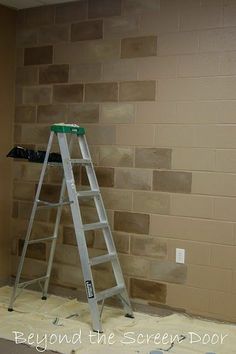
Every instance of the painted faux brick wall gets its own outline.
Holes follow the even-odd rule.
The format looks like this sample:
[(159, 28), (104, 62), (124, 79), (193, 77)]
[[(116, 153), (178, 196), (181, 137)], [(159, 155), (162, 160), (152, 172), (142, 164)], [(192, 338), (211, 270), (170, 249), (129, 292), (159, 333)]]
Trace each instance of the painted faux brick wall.
[[(18, 13), (16, 87), (15, 143), (36, 149), (45, 148), (49, 134), (49, 125), (58, 121), (78, 123), (85, 127), (98, 177), (130, 295), (136, 302), (173, 307), (192, 313), (232, 321), (236, 320), (235, 302), (236, 298), (236, 148), (236, 2), (228, 0), (82, 0), (67, 4), (23, 10)], [(12, 226), (13, 245), (12, 249), (13, 273), (21, 250), (41, 165), (15, 161)], [(70, 288), (83, 287), (79, 261), (69, 208), (63, 212), (51, 283)], [(30, 277), (43, 274), (49, 245), (29, 248), (24, 275)], [(60, 167), (48, 172), (43, 197), (53, 201), (58, 197), (61, 174)], [(52, 234), (54, 212), (44, 211), (38, 214), (33, 237)], [(86, 239), (91, 254), (103, 254), (104, 244), (100, 233), (90, 232)], [(99, 288), (113, 284), (109, 268), (105, 265), (93, 272)], [(82, 203), (83, 219), (90, 223), (96, 216), (90, 203)], [(186, 249), (186, 265), (175, 264), (175, 247)], [(77, 169), (76, 174), (78, 188), (88, 185), (84, 171)]]

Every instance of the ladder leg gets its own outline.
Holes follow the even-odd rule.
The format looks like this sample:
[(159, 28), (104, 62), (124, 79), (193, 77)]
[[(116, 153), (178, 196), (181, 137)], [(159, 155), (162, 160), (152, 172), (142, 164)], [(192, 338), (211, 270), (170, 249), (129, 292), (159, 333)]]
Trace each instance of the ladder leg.
[(8, 310), (11, 311), (13, 310), (13, 305), (16, 295), (17, 288), (19, 283), (23, 267), (26, 254), (29, 240), (32, 231), (33, 223), (35, 217), (37, 206), (37, 201), (39, 198), (47, 166), (49, 155), (51, 148), (53, 140), (54, 134), (55, 133), (51, 132), (44, 161), (40, 176), (39, 183), (37, 189), (33, 206), (27, 231), (21, 256), (14, 285), (10, 301)]
[[(47, 277), (45, 281), (42, 296), (42, 300), (46, 300), (47, 298), (48, 289), (52, 267), (54, 257), (58, 235), (60, 222), (62, 211), (62, 205), (58, 207), (57, 212), (56, 218), (53, 235), (54, 238), (51, 244), (51, 245), (48, 262), (47, 270), (46, 275)], [(65, 182), (65, 178), (63, 177), (62, 185), (60, 193), (59, 202), (60, 203), (62, 203), (64, 198), (65, 192), (66, 183)]]

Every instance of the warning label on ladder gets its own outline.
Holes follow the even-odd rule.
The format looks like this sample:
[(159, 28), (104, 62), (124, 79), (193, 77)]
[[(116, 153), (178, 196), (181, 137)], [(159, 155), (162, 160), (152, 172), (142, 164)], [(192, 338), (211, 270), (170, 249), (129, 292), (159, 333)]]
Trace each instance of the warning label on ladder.
[(86, 282), (85, 280), (87, 294), (88, 298), (94, 298), (94, 294), (93, 287), (91, 280), (87, 280)]

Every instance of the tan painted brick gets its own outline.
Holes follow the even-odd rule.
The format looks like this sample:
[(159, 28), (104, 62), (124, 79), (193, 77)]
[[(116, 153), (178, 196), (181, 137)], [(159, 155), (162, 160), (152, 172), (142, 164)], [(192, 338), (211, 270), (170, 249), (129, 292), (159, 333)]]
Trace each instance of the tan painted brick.
[(108, 188), (102, 188), (101, 193), (102, 193), (102, 197), (106, 208), (108, 209), (117, 210), (131, 210), (132, 206), (132, 193), (128, 191), (119, 190)]
[(99, 81), (101, 78), (101, 64), (99, 63), (93, 63), (85, 64), (87, 63), (81, 64), (83, 63), (79, 64), (74, 64), (70, 66), (70, 82), (88, 82)]
[(153, 171), (153, 189), (156, 190), (165, 192), (184, 193), (191, 193), (192, 179), (192, 174), (189, 172), (166, 171)]
[(78, 2), (70, 2), (65, 4), (61, 4), (56, 7), (56, 15), (55, 19), (56, 23), (60, 23), (71, 22), (79, 21), (87, 18), (87, 5), (86, 1), (80, 1)]
[(169, 214), (170, 212), (170, 198), (169, 194), (162, 193), (148, 192), (134, 192), (133, 201), (133, 210), (139, 212), (148, 212), (154, 214)]
[(118, 87), (117, 83), (91, 83), (89, 84), (85, 84), (85, 101), (96, 102), (96, 101), (100, 102), (109, 101), (117, 101), (118, 99)]
[(154, 81), (133, 81), (128, 82), (121, 82), (119, 88), (119, 97), (120, 101), (151, 101), (155, 100), (156, 90), (156, 82)]
[(40, 144), (47, 143), (48, 141), (50, 132), (48, 126), (28, 125), (29, 124), (22, 126), (22, 130), (21, 135), (20, 142), (26, 144), (33, 144), (37, 143)]
[(210, 294), (212, 294), (211, 299), (209, 306), (209, 310), (214, 317), (221, 320), (226, 318), (234, 322), (236, 318), (236, 315), (234, 307), (235, 299), (235, 294), (231, 294), (226, 292), (224, 289), (219, 289), (222, 291), (215, 291)]
[(99, 149), (99, 164), (102, 166), (112, 166), (117, 167), (115, 166), (122, 167), (131, 167), (133, 164), (133, 151), (132, 149), (128, 147), (110, 146), (100, 146)]
[(211, 197), (201, 196), (190, 195), (176, 194), (172, 194), (171, 197), (171, 206), (170, 210), (172, 215), (185, 216), (205, 218), (213, 218), (213, 200)]
[(86, 126), (86, 135), (88, 139), (89, 144), (96, 144), (105, 145), (114, 144), (115, 142), (115, 130), (114, 126), (108, 126), (106, 125), (102, 126), (96, 125), (92, 125), (94, 126)]
[(39, 47), (25, 48), (24, 57), (24, 65), (34, 65), (47, 64), (51, 64), (53, 59), (53, 47), (51, 46), (41, 46), (43, 47)]
[(39, 87), (25, 87), (23, 93), (23, 100), (25, 104), (47, 104), (51, 102), (51, 96), (52, 92), (50, 87), (45, 87), (41, 86)]
[(188, 276), (187, 283), (188, 285), (197, 287), (215, 290), (222, 290), (229, 291), (232, 287), (232, 271), (230, 270), (202, 266), (194, 265), (190, 265), (188, 268)]
[(79, 252), (78, 254), (78, 249), (76, 246), (70, 245), (61, 244), (57, 244), (55, 252), (55, 262), (69, 265), (76, 265), (78, 262)]
[(69, 39), (69, 25), (54, 25), (52, 26), (48, 26), (39, 28), (38, 33), (38, 40), (39, 44), (52, 44), (63, 42), (67, 42)]
[[(29, 259), (25, 259), (24, 267), (22, 273), (22, 277), (29, 279), (34, 279), (43, 276), (43, 274), (45, 274), (47, 268), (46, 267), (46, 262), (40, 261), (42, 260)], [(13, 257), (12, 255), (11, 259), (12, 263), (12, 269), (11, 273), (12, 275), (16, 275), (17, 269), (19, 262), (19, 257)]]
[(192, 178), (192, 193), (201, 194), (224, 196), (230, 196), (228, 197), (236, 196), (236, 182), (234, 174), (214, 173), (194, 172)]
[(142, 234), (148, 234), (149, 230), (149, 216), (148, 214), (144, 214), (136, 213), (115, 211), (114, 216), (114, 229), (117, 231), (129, 232), (133, 233)]
[(160, 169), (164, 168), (169, 169), (171, 166), (171, 149), (167, 149), (163, 148), (164, 149), (152, 148), (136, 148), (135, 151), (135, 167), (150, 168)]
[(160, 235), (164, 237), (169, 237), (173, 239), (177, 239), (180, 238), (184, 240), (189, 240), (201, 242), (206, 242), (233, 245), (235, 244), (235, 240), (233, 227), (233, 223), (218, 221), (199, 219), (180, 217), (169, 216), (159, 215), (151, 215), (150, 220), (150, 235), (156, 236)]
[[(173, 8), (169, 9), (165, 9), (165, 4), (161, 4), (161, 11), (155, 12), (143, 12), (141, 17), (140, 20), (140, 32), (143, 34), (155, 34), (173, 32), (178, 32), (179, 30), (179, 10), (178, 8), (176, 12)], [(173, 5), (174, 7), (174, 2)]]
[(39, 84), (47, 84), (60, 83), (64, 83), (68, 82), (69, 72), (69, 65), (65, 64), (61, 64), (63, 65), (52, 65), (40, 67), (39, 72)]
[(149, 123), (175, 123), (177, 119), (176, 116), (176, 103), (174, 102), (138, 102), (136, 105), (136, 123), (144, 123), (142, 124)]
[(148, 146), (152, 146), (154, 142), (154, 134), (155, 132), (152, 125), (120, 125), (116, 127), (116, 143), (120, 145), (132, 145), (143, 146), (141, 145)]
[(36, 67), (18, 67), (16, 70), (16, 84), (24, 86), (29, 85), (33, 85), (38, 83), (38, 71)]
[(160, 33), (158, 37), (158, 53), (161, 55), (165, 55), (186, 54), (197, 53), (198, 49), (198, 33), (196, 32), (180, 32), (178, 33)]
[(62, 105), (58, 104), (59, 105), (42, 105), (38, 106), (37, 115), (37, 121), (40, 123), (64, 122), (66, 121), (67, 113), (67, 109), (66, 105)]
[(219, 56), (214, 54), (197, 54), (193, 55), (189, 55), (181, 56), (179, 58), (178, 68), (178, 72), (177, 72), (179, 77), (188, 77), (211, 76), (215, 76), (219, 74)]
[(24, 200), (32, 200), (34, 196), (35, 191), (35, 187), (34, 183), (16, 182), (14, 182), (13, 187), (13, 196), (15, 199)]
[(231, 172), (236, 173), (236, 151), (234, 150), (227, 149), (223, 150), (216, 150), (216, 171), (229, 172)]
[(235, 41), (236, 37), (236, 30), (233, 26), (232, 28), (228, 28), (214, 29), (206, 31), (202, 31), (200, 34), (200, 39), (199, 45), (201, 53), (202, 52), (223, 51), (227, 51), (227, 50), (231, 51), (236, 49), (236, 45)]
[[(117, 251), (120, 253), (125, 253), (125, 254), (129, 253), (129, 245), (130, 241), (129, 240), (130, 238), (128, 234), (120, 232), (117, 232), (113, 231), (113, 237)], [(103, 235), (102, 235), (100, 231), (99, 235), (97, 232), (95, 237), (93, 247), (96, 248), (104, 250), (108, 250), (107, 249)]]
[(72, 42), (84, 40), (101, 39), (103, 38), (103, 21), (101, 20), (96, 20), (92, 21), (88, 21), (80, 22), (72, 24), (71, 29), (71, 40)]
[(155, 36), (146, 36), (148, 37), (143, 37), (125, 38), (121, 40), (121, 58), (127, 58), (142, 57), (155, 56), (157, 53), (157, 37)]
[(186, 282), (187, 269), (186, 265), (182, 264), (178, 264), (173, 262), (165, 261), (161, 260), (163, 261), (152, 261), (150, 265), (150, 275), (151, 279), (166, 282), (174, 283), (178, 283), (182, 284)]
[(118, 168), (120, 169), (116, 169), (115, 176), (115, 186), (118, 188), (128, 189), (141, 190), (150, 190), (151, 188), (151, 171), (139, 169), (130, 169)]
[[(114, 185), (114, 170), (113, 168), (103, 167), (95, 167), (95, 170), (99, 185), (99, 186), (104, 187), (113, 187)], [(82, 179), (81, 183), (84, 185), (88, 185), (89, 184), (86, 171), (85, 169), (82, 169)]]
[(181, 170), (207, 170), (205, 171), (214, 170), (215, 168), (215, 154), (214, 150), (207, 149), (201, 148), (192, 149), (188, 148), (174, 148), (172, 151), (172, 168), (176, 170), (180, 169)]
[(211, 245), (211, 255), (210, 262), (211, 266), (220, 268), (224, 269), (236, 269), (235, 249), (235, 246), (215, 245)]
[(26, 28), (28, 29), (23, 28), (19, 28), (17, 31), (16, 36), (16, 46), (19, 47), (32, 46), (36, 44), (37, 42), (37, 31), (36, 29), (32, 29)]
[(132, 236), (131, 239), (131, 254), (142, 256), (152, 257), (156, 259), (165, 259), (167, 256), (167, 246), (166, 242), (163, 241), (156, 238), (153, 238), (145, 236)]
[(137, 64), (137, 59), (121, 59), (119, 60), (111, 61), (104, 63), (103, 64), (103, 70), (102, 77), (104, 81), (108, 81), (137, 80), (137, 68), (138, 62)]
[(140, 257), (136, 257), (128, 255), (120, 255), (119, 257), (121, 265), (122, 270), (124, 274), (135, 276), (144, 277), (147, 275), (149, 268), (149, 261), (146, 259), (140, 259)]
[(120, 16), (121, 14), (121, 0), (113, 0), (112, 5), (111, 7), (111, 4), (109, 0), (89, 0), (88, 3), (88, 17), (90, 18), (116, 16)]
[[(64, 244), (73, 245), (77, 246), (77, 243), (74, 228), (73, 226), (64, 226), (63, 229), (63, 242)], [(94, 231), (88, 231), (90, 232), (86, 232), (85, 237), (86, 235), (86, 242), (88, 247), (92, 247), (94, 243), (94, 235), (95, 237)], [(78, 248), (77, 251), (78, 253)]]
[(150, 301), (160, 302), (161, 303), (165, 303), (166, 301), (166, 297), (167, 293), (166, 289), (166, 285), (157, 282), (131, 278), (131, 288), (130, 293), (132, 298), (138, 298)]
[(16, 106), (15, 111), (15, 122), (18, 123), (32, 123), (36, 121), (36, 107), (34, 106)]
[(79, 124), (82, 123), (98, 123), (99, 119), (99, 105), (95, 104), (74, 104), (68, 106), (68, 122)]
[(28, 181), (38, 181), (39, 179), (42, 167), (40, 164), (36, 163), (23, 162), (23, 163), (18, 160), (14, 165), (14, 169), (13, 173), (14, 175), (14, 179)]
[(114, 103), (116, 104), (110, 103), (106, 103), (108, 104), (102, 104), (101, 107), (101, 116), (100, 121), (103, 123), (111, 124), (112, 123), (116, 124), (123, 123), (132, 123), (134, 120), (134, 113), (135, 115), (134, 109), (134, 105), (129, 103)]
[(71, 103), (75, 103), (83, 101), (83, 85), (79, 84), (61, 85), (63, 84), (59, 85), (55, 85), (53, 88), (53, 98), (54, 102)]
[(218, 220), (226, 220), (235, 222), (236, 220), (236, 199), (234, 198), (214, 198), (214, 218)]
[(123, 38), (129, 36), (137, 36), (139, 25), (139, 21), (138, 17), (134, 16), (120, 16), (118, 17), (109, 17), (104, 19), (104, 38)]
[(140, 58), (137, 62), (138, 79), (141, 80), (150, 80), (162, 78), (171, 78), (176, 77), (177, 71), (177, 65), (178, 61), (176, 56), (159, 56), (161, 57), (156, 57)]
[(114, 40), (101, 40), (103, 41), (93, 40), (81, 42), (68, 43), (55, 45), (54, 50), (54, 59), (55, 63), (69, 63), (73, 64), (84, 63), (97, 62), (118, 59), (120, 56), (120, 44), (119, 40), (112, 39)]

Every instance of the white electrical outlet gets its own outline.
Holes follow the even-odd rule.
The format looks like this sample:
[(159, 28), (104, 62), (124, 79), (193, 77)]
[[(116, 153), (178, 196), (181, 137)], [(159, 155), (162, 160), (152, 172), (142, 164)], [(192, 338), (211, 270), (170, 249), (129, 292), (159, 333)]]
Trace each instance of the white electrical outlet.
[(185, 262), (185, 249), (176, 248), (176, 263), (180, 263), (184, 264)]

